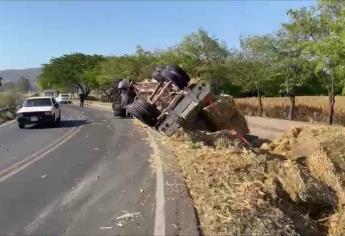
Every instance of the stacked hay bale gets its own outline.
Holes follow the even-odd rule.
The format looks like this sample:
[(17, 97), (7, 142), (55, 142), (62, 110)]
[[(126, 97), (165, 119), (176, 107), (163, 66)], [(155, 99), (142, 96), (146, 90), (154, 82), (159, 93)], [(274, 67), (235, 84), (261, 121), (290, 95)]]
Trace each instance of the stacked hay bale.
[(244, 134), (249, 133), (249, 129), (246, 121), (243, 115), (237, 110), (233, 96), (224, 96), (218, 98), (215, 102), (205, 107), (202, 112), (203, 113), (202, 117), (212, 126), (211, 128), (215, 131), (226, 129), (231, 129)]

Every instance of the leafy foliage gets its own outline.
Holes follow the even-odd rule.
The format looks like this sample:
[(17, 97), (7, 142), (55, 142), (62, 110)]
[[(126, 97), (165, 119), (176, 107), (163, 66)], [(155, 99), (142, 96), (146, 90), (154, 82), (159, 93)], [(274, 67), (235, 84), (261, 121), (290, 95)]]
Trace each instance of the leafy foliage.
[(44, 64), (43, 67), (42, 73), (39, 78), (39, 85), (43, 88), (54, 88), (63, 90), (70, 89), (74, 87), (80, 88), (84, 93), (89, 94), (91, 90), (95, 88), (97, 84), (93, 71), (100, 62), (104, 60), (104, 57), (99, 55), (87, 55), (80, 53), (73, 53), (75, 54), (65, 55), (61, 57), (51, 59), (49, 64)]
[(28, 93), (27, 92), (31, 89), (31, 85), (29, 79), (25, 78), (26, 77), (21, 77), (16, 83), (16, 89), (19, 91)]
[(129, 55), (104, 57), (97, 55), (87, 55), (76, 53), (51, 59), (50, 63), (44, 65), (43, 72), (39, 81), (41, 87), (67, 90), (76, 86), (84, 89), (87, 94), (93, 89), (98, 89), (109, 97), (111, 92), (114, 79), (128, 78), (135, 81), (150, 80), (155, 67), (161, 64), (177, 64), (187, 71), (191, 78), (207, 82), (215, 93), (229, 93), (236, 96), (258, 96), (258, 105), (262, 107), (261, 96), (289, 96), (291, 100), (291, 112), (294, 108), (294, 96), (299, 95), (329, 95), (330, 117), (335, 102), (334, 95), (342, 92), (345, 84), (345, 35), (344, 31), (345, 23), (345, 1), (321, 0), (314, 6), (309, 8), (294, 9), (287, 11), (290, 21), (281, 25), (281, 29), (276, 33), (258, 36), (252, 35), (241, 38), (241, 46), (239, 50), (229, 49), (226, 44), (202, 29), (185, 36), (180, 43), (164, 50), (148, 51), (138, 45), (134, 54)]

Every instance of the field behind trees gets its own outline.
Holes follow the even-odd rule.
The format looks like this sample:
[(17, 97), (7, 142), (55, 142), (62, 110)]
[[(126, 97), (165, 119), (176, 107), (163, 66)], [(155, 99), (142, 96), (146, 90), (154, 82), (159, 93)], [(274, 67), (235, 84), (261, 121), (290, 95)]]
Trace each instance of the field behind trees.
[[(328, 96), (297, 96), (296, 99), (294, 119), (298, 121), (327, 123), (329, 118)], [(288, 98), (284, 97), (266, 97), (262, 99), (263, 110), (261, 115), (264, 117), (268, 117), (282, 119), (287, 119), (289, 113), (290, 107), (290, 102)], [(238, 108), (243, 114), (253, 116), (260, 116), (259, 106), (257, 98), (252, 97), (252, 98), (236, 98), (236, 104)], [(340, 125), (345, 125), (345, 96), (336, 96), (335, 98), (336, 102), (334, 108), (334, 123)]]

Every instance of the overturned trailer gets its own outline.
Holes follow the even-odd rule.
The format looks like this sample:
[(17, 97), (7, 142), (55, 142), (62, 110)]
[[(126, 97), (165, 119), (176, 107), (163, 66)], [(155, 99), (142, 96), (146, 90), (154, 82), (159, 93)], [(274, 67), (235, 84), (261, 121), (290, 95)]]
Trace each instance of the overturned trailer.
[[(201, 130), (213, 132), (218, 130), (231, 128), (242, 133), (248, 133), (248, 128), (243, 117), (237, 111), (233, 105), (233, 100), (224, 102), (231, 106), (227, 108), (234, 111), (228, 113), (230, 117), (223, 117), (216, 105), (214, 97), (209, 88), (205, 83), (201, 82), (190, 83), (190, 78), (183, 69), (175, 65), (157, 67), (153, 74), (153, 78), (158, 82), (156, 87), (148, 97), (140, 97), (130, 104), (126, 106), (127, 112), (149, 126), (166, 135), (170, 136), (176, 132), (181, 127), (186, 130)], [(228, 121), (236, 118), (237, 124), (239, 119), (243, 121), (245, 125), (241, 124), (236, 127), (229, 127)]]

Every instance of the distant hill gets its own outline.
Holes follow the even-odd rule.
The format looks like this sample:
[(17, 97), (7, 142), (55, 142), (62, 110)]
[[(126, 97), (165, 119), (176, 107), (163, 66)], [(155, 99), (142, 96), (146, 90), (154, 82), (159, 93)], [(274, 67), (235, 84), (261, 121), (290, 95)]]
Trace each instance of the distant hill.
[(2, 83), (11, 82), (15, 82), (19, 80), (22, 76), (30, 80), (30, 82), (33, 87), (37, 87), (36, 83), (38, 76), (41, 72), (41, 68), (30, 68), (26, 69), (14, 69), (4, 70), (0, 70), (0, 77), (4, 78), (3, 79)]

